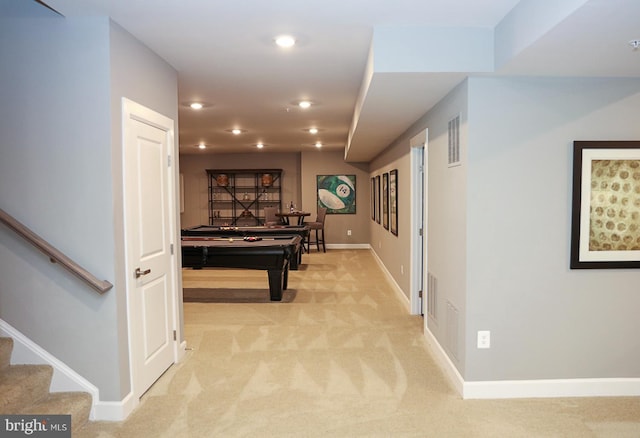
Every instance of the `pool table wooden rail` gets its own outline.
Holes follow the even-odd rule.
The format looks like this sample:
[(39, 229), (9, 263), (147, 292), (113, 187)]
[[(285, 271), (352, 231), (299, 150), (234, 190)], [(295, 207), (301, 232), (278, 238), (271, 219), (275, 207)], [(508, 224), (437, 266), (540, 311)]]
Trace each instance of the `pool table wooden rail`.
[(219, 237), (224, 238), (242, 236), (253, 236), (260, 237), (264, 239), (276, 237), (284, 237), (298, 235), (302, 238), (301, 244), (297, 249), (297, 260), (291, 260), (290, 269), (297, 270), (302, 261), (302, 255), (305, 251), (305, 247), (304, 243), (308, 240), (310, 229), (308, 225), (298, 226), (287, 226), (283, 225), (273, 226), (263, 226), (241, 227), (200, 225), (180, 230), (183, 237), (201, 236), (204, 237)]

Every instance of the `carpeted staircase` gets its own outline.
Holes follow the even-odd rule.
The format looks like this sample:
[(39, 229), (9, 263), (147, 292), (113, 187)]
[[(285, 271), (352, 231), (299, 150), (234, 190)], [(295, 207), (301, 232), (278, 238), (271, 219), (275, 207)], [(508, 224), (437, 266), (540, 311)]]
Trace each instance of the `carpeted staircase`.
[(5, 415), (16, 414), (52, 415), (72, 415), (72, 430), (76, 431), (87, 423), (91, 409), (92, 399), (90, 394), (81, 392), (49, 392), (53, 372), (53, 368), (48, 365), (11, 365), (10, 360), (13, 348), (13, 338), (0, 337), (0, 413)]

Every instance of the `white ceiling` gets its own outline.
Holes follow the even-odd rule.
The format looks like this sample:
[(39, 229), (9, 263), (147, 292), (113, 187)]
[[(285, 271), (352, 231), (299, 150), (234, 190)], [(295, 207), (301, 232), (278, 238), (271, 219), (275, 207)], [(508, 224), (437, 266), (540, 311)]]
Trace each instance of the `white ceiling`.
[[(324, 150), (348, 149), (347, 161), (370, 161), (468, 75), (481, 74), (590, 76), (640, 76), (640, 50), (633, 51), (628, 41), (640, 38), (640, 0), (371, 0), (225, 0), (42, 0), (63, 16), (107, 15), (178, 70), (179, 86), (179, 135), (181, 153), (250, 152), (262, 153), (316, 150), (314, 143), (321, 140)], [(273, 36), (285, 33), (295, 36), (298, 42), (292, 49), (282, 50), (273, 44)], [(210, 105), (198, 113), (186, 107), (187, 102), (202, 101)], [(303, 111), (293, 104), (299, 99), (310, 99), (315, 105)], [(237, 127), (247, 131), (235, 137), (226, 130)], [(321, 131), (314, 136), (304, 130), (315, 126)], [(204, 152), (194, 146), (202, 141), (209, 146)], [(266, 144), (262, 151), (255, 148), (257, 141)], [(489, 35), (490, 43), (483, 46), (484, 36)], [(444, 29), (449, 37), (436, 37)], [(399, 69), (389, 68), (396, 61)]]

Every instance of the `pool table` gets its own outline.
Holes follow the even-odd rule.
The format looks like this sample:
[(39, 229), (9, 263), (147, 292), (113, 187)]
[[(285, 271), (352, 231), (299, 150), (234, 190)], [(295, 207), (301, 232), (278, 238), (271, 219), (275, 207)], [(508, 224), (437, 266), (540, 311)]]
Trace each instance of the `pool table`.
[(308, 225), (296, 226), (277, 225), (275, 226), (248, 226), (244, 227), (238, 226), (218, 226), (200, 225), (180, 230), (183, 236), (201, 236), (220, 237), (251, 236), (257, 236), (265, 238), (280, 236), (288, 236), (299, 235), (302, 239), (302, 243), (297, 249), (297, 258), (291, 260), (290, 267), (293, 270), (297, 270), (300, 263), (302, 263), (302, 254), (305, 249), (304, 243), (308, 238), (310, 229)]
[(183, 236), (181, 243), (182, 247), (182, 261), (183, 267), (199, 268), (208, 267), (221, 267), (266, 270), (268, 274), (270, 300), (275, 301), (282, 301), (282, 291), (287, 289), (289, 264), (292, 258), (297, 258), (297, 249), (301, 244), (302, 240), (300, 236), (276, 236), (249, 242), (240, 236), (225, 238), (201, 236)]

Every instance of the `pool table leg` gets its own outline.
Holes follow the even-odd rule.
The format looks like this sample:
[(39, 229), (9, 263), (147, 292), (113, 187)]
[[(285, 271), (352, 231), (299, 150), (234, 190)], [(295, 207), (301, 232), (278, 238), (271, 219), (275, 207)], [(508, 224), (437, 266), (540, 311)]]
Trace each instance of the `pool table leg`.
[(289, 254), (290, 268), (293, 270), (298, 270), (298, 266), (300, 262), (301, 258), (299, 255), (299, 251), (295, 251), (294, 253)]
[(268, 270), (268, 271), (270, 298), (271, 301), (282, 301), (282, 293), (283, 289), (286, 289), (285, 270)]
[(283, 273), (283, 290), (286, 290), (288, 287), (288, 278), (289, 268), (290, 266), (288, 262), (285, 265)]

